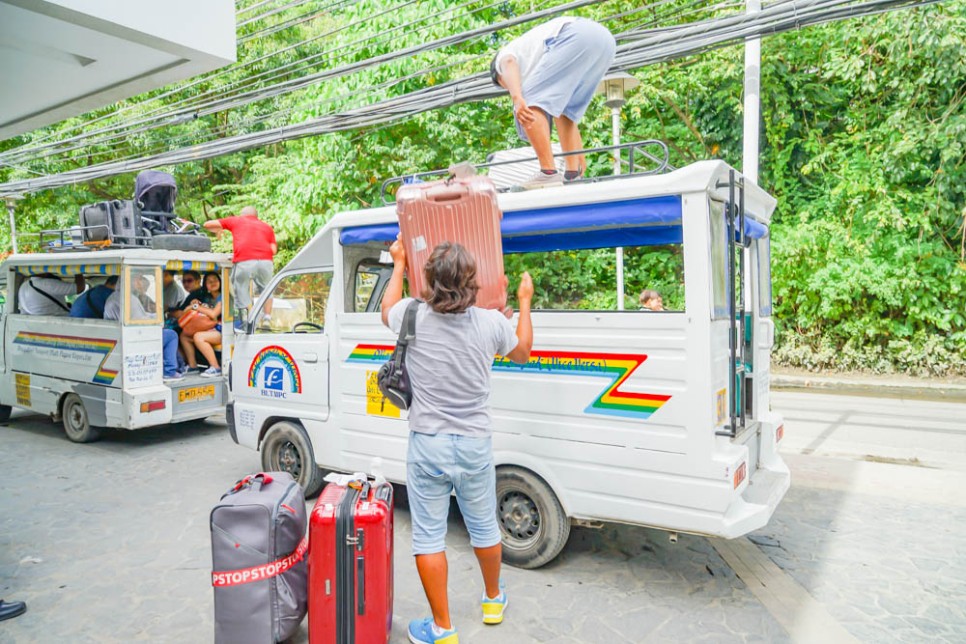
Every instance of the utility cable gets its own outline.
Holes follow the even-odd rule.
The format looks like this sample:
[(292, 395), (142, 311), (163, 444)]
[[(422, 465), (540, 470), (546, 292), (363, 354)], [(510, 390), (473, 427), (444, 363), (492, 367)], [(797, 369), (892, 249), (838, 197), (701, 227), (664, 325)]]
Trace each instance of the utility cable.
[[(464, 78), (385, 100), (376, 104), (295, 124), (283, 126), (260, 132), (244, 134), (130, 161), (102, 163), (42, 178), (14, 181), (0, 185), (0, 195), (31, 192), (128, 172), (210, 158), (303, 137), (392, 122), (424, 112), (459, 103), (493, 98), (504, 93), (490, 84), (487, 72), (480, 72)], [(934, 4), (937, 0), (872, 0), (842, 8), (840, 2), (785, 2), (776, 4), (789, 5), (781, 15), (743, 14), (736, 20), (722, 18), (703, 25), (696, 23), (682, 28), (682, 33), (704, 27), (703, 39), (678, 38), (679, 34), (664, 32), (652, 35), (640, 34), (638, 40), (619, 46), (612, 70), (623, 70), (646, 64), (687, 56), (743, 41), (749, 37), (760, 37), (836, 20)]]
[[(26, 158), (38, 158), (30, 153), (52, 148), (61, 149), (70, 142), (92, 139), (92, 144), (103, 140), (94, 138), (98, 134), (108, 133), (119, 131), (123, 127), (134, 127), (151, 120), (169, 119), (175, 123), (195, 119), (194, 110), (184, 106), (179, 110), (172, 110), (172, 107), (190, 105), (204, 97), (216, 96), (225, 91), (225, 87), (214, 90), (210, 90), (198, 96), (184, 98), (172, 104), (165, 105), (151, 111), (132, 122), (108, 126), (94, 131), (85, 132), (76, 136), (37, 146), (15, 148), (5, 153), (0, 154), (0, 159), (11, 161), (20, 161)], [(378, 38), (383, 38), (388, 34), (414, 24), (432, 16), (428, 16), (396, 27), (386, 32), (355, 41), (346, 45), (314, 54), (310, 58), (317, 59), (346, 48), (353, 44), (359, 44), (359, 51), (366, 44)], [(300, 65), (304, 63), (305, 59), (250, 76), (235, 83), (230, 83), (227, 87), (250, 84), (261, 77), (270, 76), (269, 81), (284, 76), (276, 73), (279, 69), (290, 68), (295, 65)], [(188, 85), (171, 90), (151, 100), (156, 100), (177, 93), (181, 92), (190, 87), (207, 81), (209, 78), (201, 78)], [(326, 32), (322, 37), (343, 31), (353, 26), (372, 19), (372, 15), (364, 18)], [(418, 0), (409, 0), (377, 14), (382, 15), (412, 4)], [(264, 56), (254, 61), (246, 62), (244, 67), (260, 61), (271, 56)], [(470, 0), (459, 7), (468, 5), (479, 0)], [(98, 120), (109, 118), (108, 115), (87, 123), (88, 125)], [(490, 7), (500, 5), (503, 1), (496, 1)], [(286, 48), (286, 52), (302, 43)], [(40, 159), (54, 155), (40, 155)], [(122, 138), (125, 134), (112, 138)], [(275, 55), (282, 52), (276, 52), (270, 55)], [(129, 106), (126, 110), (137, 106)], [(165, 122), (160, 125), (172, 124)], [(451, 10), (447, 10), (439, 13), (445, 13)], [(207, 104), (202, 102), (202, 107)], [(67, 149), (78, 149), (74, 147)], [(347, 55), (340, 58), (344, 59)]]
[[(312, 84), (364, 70), (398, 58), (410, 57), (417, 54), (460, 43), (509, 27), (528, 22), (573, 9), (603, 2), (608, 0), (574, 0), (574, 1), (548, 9), (512, 18), (496, 24), (448, 36), (429, 42), (319, 72), (264, 88), (243, 93), (240, 97), (255, 98), (241, 103), (235, 97), (206, 106), (201, 110), (185, 110), (170, 117), (192, 119), (192, 113), (200, 116), (249, 103), (255, 100), (262, 100), (307, 87)], [(11, 159), (12, 155), (0, 155), (0, 159)], [(62, 145), (62, 141), (50, 145), (53, 146)], [(77, 138), (86, 138), (85, 134)]]

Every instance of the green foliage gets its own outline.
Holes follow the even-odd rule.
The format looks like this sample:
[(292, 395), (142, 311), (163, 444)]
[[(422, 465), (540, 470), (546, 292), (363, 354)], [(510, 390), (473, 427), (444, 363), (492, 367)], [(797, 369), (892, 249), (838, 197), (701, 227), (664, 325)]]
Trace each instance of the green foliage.
[[(812, 369), (860, 369), (966, 375), (966, 0), (954, 0), (929, 7), (851, 20), (770, 37), (763, 40), (761, 185), (779, 199), (772, 230), (775, 319), (780, 331), (775, 356), (780, 363)], [(483, 160), (488, 152), (517, 146), (507, 99), (456, 106), (389, 125), (298, 140), (172, 168), (180, 187), (179, 212), (197, 221), (233, 213), (251, 203), (276, 227), (283, 264), (337, 212), (379, 205), (381, 184), (386, 177), (447, 166), (455, 160)], [(167, 97), (162, 89), (124, 104), (122, 117), (147, 116), (159, 105), (142, 101), (156, 95), (164, 106), (187, 106), (216, 92), (258, 88), (278, 80), (275, 69), (288, 64), (301, 74), (327, 69), (529, 11), (531, 3), (510, 1), (496, 8), (484, 2), (461, 8), (457, 0), (425, 0), (390, 11), (386, 0), (361, 0), (267, 37), (242, 41), (238, 57), (251, 63), (224, 74), (208, 76)], [(0, 181), (58, 171), (246, 131), (256, 131), (305, 120), (441, 83), (484, 69), (496, 44), (523, 31), (521, 26), (493, 38), (426, 53), (231, 110), (111, 140), (30, 164), (29, 170), (0, 166)], [(741, 47), (730, 47), (699, 56), (633, 71), (642, 83), (622, 111), (623, 140), (657, 138), (669, 143), (674, 166), (716, 157), (741, 167), (743, 57)], [(557, 252), (549, 261), (523, 255), (508, 258), (508, 273), (532, 272), (543, 306), (614, 308), (614, 255), (612, 251)], [(80, 204), (131, 195), (134, 176), (126, 175), (28, 196), (18, 209), (18, 229), (26, 231), (73, 224)], [(670, 309), (683, 308), (679, 248), (626, 249), (626, 306), (634, 308), (641, 288), (656, 288)], [(710, 15), (686, 0), (650, 7), (614, 0), (577, 12), (598, 19), (623, 10), (631, 13), (610, 26), (615, 32), (638, 25), (665, 26)], [(65, 137), (87, 118), (105, 117), (87, 130), (115, 122), (111, 107), (0, 143), (0, 152), (56, 133)], [(610, 113), (596, 98), (581, 125), (586, 146), (610, 144)], [(241, 29), (246, 35), (304, 14), (305, 8), (294, 8)], [(407, 23), (447, 9), (453, 12), (400, 29)], [(608, 172), (606, 159), (592, 161), (591, 173)]]
[[(615, 310), (617, 301), (616, 282), (616, 252), (612, 249), (599, 249), (517, 254), (506, 256), (505, 269), (511, 280), (511, 295), (515, 290), (518, 276), (527, 270), (531, 275), (535, 289), (533, 305), (535, 309)], [(653, 289), (662, 294), (665, 309), (684, 311), (683, 259), (681, 246), (663, 247), (630, 247), (624, 249), (625, 275), (625, 309), (633, 310), (639, 309), (638, 294), (645, 289)]]

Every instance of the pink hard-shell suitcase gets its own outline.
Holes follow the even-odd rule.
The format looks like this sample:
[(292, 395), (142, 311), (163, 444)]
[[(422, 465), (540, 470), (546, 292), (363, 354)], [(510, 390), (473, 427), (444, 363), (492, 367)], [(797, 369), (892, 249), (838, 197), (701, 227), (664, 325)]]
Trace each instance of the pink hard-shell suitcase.
[(407, 255), (410, 295), (422, 297), (424, 285), (423, 267), (434, 248), (443, 241), (459, 243), (468, 249), (476, 258), (480, 287), (475, 305), (485, 308), (501, 310), (506, 306), (502, 241), (500, 226), (502, 215), (497, 202), (497, 191), (492, 181), (485, 176), (469, 176), (418, 184), (402, 185), (396, 195), (397, 211), (402, 239)]

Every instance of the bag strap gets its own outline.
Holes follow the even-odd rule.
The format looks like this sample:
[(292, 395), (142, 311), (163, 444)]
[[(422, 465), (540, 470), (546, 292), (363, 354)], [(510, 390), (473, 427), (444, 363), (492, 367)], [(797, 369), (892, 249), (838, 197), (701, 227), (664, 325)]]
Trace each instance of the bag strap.
[(104, 317), (104, 312), (102, 307), (98, 306), (92, 295), (92, 291), (91, 290), (87, 296), (88, 303), (91, 308), (95, 313), (97, 317), (103, 319)]
[(415, 338), (416, 316), (419, 304), (423, 302), (418, 299), (414, 299), (407, 307), (401, 327), (392, 359), (394, 363), (395, 373), (400, 375), (408, 348), (408, 344)]
[(50, 294), (43, 290), (37, 287), (32, 281), (33, 280), (28, 280), (28, 284), (33, 290), (42, 295), (59, 306), (61, 308), (66, 311), (70, 312), (70, 306), (60, 301)]

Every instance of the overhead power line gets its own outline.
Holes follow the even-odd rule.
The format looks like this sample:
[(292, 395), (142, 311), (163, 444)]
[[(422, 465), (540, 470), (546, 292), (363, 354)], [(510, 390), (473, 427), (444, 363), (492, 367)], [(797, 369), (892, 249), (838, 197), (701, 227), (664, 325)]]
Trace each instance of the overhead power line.
[[(308, 136), (342, 131), (387, 123), (458, 103), (483, 100), (503, 95), (503, 91), (493, 86), (485, 71), (461, 79), (419, 90), (370, 105), (300, 123), (283, 126), (259, 132), (244, 134), (132, 160), (106, 162), (41, 178), (15, 181), (0, 185), (0, 196), (37, 191), (150, 168), (206, 159)], [(646, 65), (692, 55), (740, 42), (749, 37), (760, 37), (838, 20), (933, 4), (939, 0), (872, 0), (852, 4), (846, 0), (781, 0), (765, 7), (758, 13), (716, 18), (675, 28), (625, 33), (619, 36), (630, 41), (619, 46), (612, 71), (633, 69)]]
[[(51, 156), (58, 156), (58, 163), (68, 163), (82, 159), (89, 159), (90, 151), (85, 151), (65, 157), (72, 150), (87, 150), (96, 145), (100, 148), (97, 153), (101, 155), (106, 154), (126, 143), (129, 137), (146, 132), (160, 126), (152, 121), (145, 121), (148, 125), (128, 129), (112, 135), (90, 139), (83, 139), (78, 143), (65, 147), (60, 146), (41, 155), (32, 157), (32, 162)], [(227, 130), (257, 125), (296, 112), (313, 111), (324, 105), (342, 103), (345, 110), (350, 108), (344, 104), (348, 98), (363, 95), (367, 92), (398, 84), (396, 81), (360, 88), (307, 105), (302, 104), (294, 105), (283, 110), (274, 110), (264, 115), (247, 118), (240, 122), (226, 123), (208, 129), (208, 136), (227, 136)], [(686, 5), (673, 7), (671, 11), (656, 13), (659, 9), (672, 4), (673, 0), (658, 0), (645, 7), (597, 19), (605, 24), (646, 11), (652, 14), (644, 24), (656, 25), (672, 17), (683, 17), (700, 13), (707, 13), (708, 9), (694, 9), (699, 5), (704, 4), (706, 0), (694, 0)], [(151, 155), (185, 144), (193, 139), (197, 139), (205, 133), (193, 132), (169, 138), (149, 149), (144, 149), (121, 156), (116, 156), (112, 160), (117, 161)], [(491, 54), (481, 54), (443, 65), (429, 68), (407, 75), (406, 80), (467, 63)], [(503, 4), (504, 0), (498, 1), (483, 8), (474, 9), (471, 13)], [(421, 26), (416, 31), (424, 30), (446, 21), (441, 20), (430, 24)], [(104, 145), (121, 140), (105, 151)], [(396, 26), (405, 28), (419, 20)], [(711, 9), (723, 7), (733, 8), (733, 5), (717, 5)], [(197, 115), (188, 115), (193, 119)], [(642, 23), (636, 23), (639, 28)]]
[[(349, 63), (292, 79), (230, 95), (221, 99), (208, 101), (200, 105), (184, 106), (177, 110), (154, 116), (149, 120), (136, 121), (131, 125), (136, 127), (148, 122), (160, 121), (162, 125), (167, 125), (166, 119), (191, 119), (296, 91), (321, 82), (359, 72), (396, 59), (404, 58), (469, 41), (494, 32), (582, 7), (601, 3), (609, 0), (573, 0), (568, 3), (505, 20), (488, 26), (447, 36), (428, 42)], [(69, 139), (51, 142), (39, 147), (13, 149), (4, 154), (0, 154), (0, 160), (23, 163), (37, 156), (30, 153), (42, 148), (53, 149), (61, 148), (68, 143), (83, 141), (95, 133), (120, 131), (111, 125), (93, 133), (85, 133)], [(363, 44), (383, 35), (378, 34), (349, 44)], [(390, 32), (418, 23), (422, 18), (393, 28)], [(343, 47), (311, 56), (316, 59)], [(195, 100), (193, 97), (175, 103)], [(472, 4), (472, 0), (459, 6)], [(51, 155), (39, 155), (42, 159)], [(437, 13), (447, 13), (449, 9)], [(305, 61), (295, 61), (299, 64)]]

